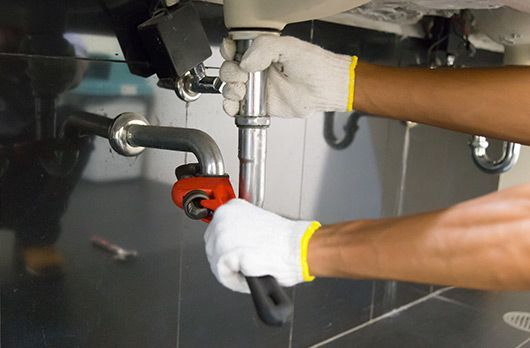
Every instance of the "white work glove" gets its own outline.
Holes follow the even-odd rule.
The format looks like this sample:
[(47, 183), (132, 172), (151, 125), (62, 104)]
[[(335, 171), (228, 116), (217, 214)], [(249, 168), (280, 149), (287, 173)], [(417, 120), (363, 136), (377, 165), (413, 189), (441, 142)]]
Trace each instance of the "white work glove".
[(240, 64), (234, 61), (236, 46), (234, 41), (230, 39), (224, 39), (221, 49), (221, 53), (225, 61), (221, 67), (220, 77), (226, 84), (223, 90), (225, 112), (231, 116), (235, 116), (239, 110), (239, 103), (245, 96), (245, 84), (248, 78), (248, 72), (254, 72), (268, 69), (268, 77), (266, 89), (266, 106), (270, 116), (287, 117), (303, 117), (316, 112), (329, 111), (350, 111), (353, 107), (353, 89), (357, 57), (336, 54), (317, 46), (292, 37), (283, 37), (271, 35), (262, 35), (255, 40), (242, 58)]
[(307, 247), (312, 234), (321, 226), (317, 221), (293, 221), (255, 206), (241, 199), (233, 199), (216, 210), (213, 219), (205, 232), (206, 252), (212, 271), (219, 282), (232, 290), (246, 293), (250, 292), (244, 276), (261, 276), (270, 275), (276, 278), (281, 286), (291, 286), (304, 281), (310, 281), (314, 278), (309, 273), (307, 262)]

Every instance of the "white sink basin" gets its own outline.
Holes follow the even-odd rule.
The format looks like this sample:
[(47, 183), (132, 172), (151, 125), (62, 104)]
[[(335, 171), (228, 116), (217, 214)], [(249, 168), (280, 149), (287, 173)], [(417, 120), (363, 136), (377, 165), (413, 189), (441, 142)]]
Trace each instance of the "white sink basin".
[(245, 28), (261, 28), (282, 30), (285, 24), (327, 17), (362, 5), (370, 1), (368, 0), (224, 0), (224, 11), (225, 23), (228, 29)]

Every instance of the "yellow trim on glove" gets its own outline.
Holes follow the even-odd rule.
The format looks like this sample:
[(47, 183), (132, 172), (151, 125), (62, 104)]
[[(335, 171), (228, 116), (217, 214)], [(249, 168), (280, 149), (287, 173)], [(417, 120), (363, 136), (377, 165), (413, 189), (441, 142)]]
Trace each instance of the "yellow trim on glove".
[(301, 260), (303, 280), (307, 282), (311, 281), (316, 278), (310, 274), (308, 265), (307, 258), (308, 247), (309, 241), (312, 236), (322, 225), (318, 222), (313, 220), (305, 232), (301, 239)]
[(349, 70), (349, 79), (348, 98), (347, 111), (349, 112), (353, 111), (354, 107), (355, 87), (355, 72), (357, 65), (358, 61), (358, 57), (356, 56), (352, 56), (352, 58)]

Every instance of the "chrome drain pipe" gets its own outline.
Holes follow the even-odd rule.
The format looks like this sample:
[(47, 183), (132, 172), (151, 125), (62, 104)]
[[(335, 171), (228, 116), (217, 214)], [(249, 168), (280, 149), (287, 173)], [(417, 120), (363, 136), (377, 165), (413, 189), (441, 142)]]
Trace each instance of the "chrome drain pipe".
[[(265, 175), (267, 136), (267, 130), (270, 124), (270, 117), (267, 112), (266, 103), (266, 81), (267, 75), (266, 71), (248, 73), (245, 98), (240, 102), (239, 114), (235, 116), (235, 122), (238, 129), (238, 155), (240, 163), (239, 182), (239, 197), (259, 207), (263, 206), (265, 191)], [(280, 326), (287, 322), (292, 315), (293, 309), (293, 303), (274, 277), (267, 275), (259, 277), (246, 277), (258, 315), (267, 324), (273, 326)], [(240, 61), (242, 57), (257, 36), (264, 32), (254, 31), (232, 31), (229, 36), (236, 42), (236, 61)], [(272, 35), (280, 33), (274, 32), (265, 32)]]
[(487, 151), (489, 144), (486, 137), (474, 135), (470, 145), (472, 152), (472, 158), (477, 167), (484, 172), (490, 174), (500, 174), (509, 171), (518, 161), (521, 145), (517, 143), (503, 141), (503, 153), (499, 159), (493, 159), (488, 156)]
[(136, 156), (142, 153), (145, 148), (152, 148), (193, 153), (197, 157), (200, 167), (200, 174), (210, 176), (225, 175), (224, 161), (220, 149), (212, 138), (206, 133), (196, 129), (169, 127), (151, 126), (145, 118), (139, 114), (130, 112), (120, 114), (113, 120), (103, 116), (89, 113), (79, 112), (71, 115), (64, 123), (61, 133), (64, 138), (75, 132), (81, 134), (96, 135), (108, 139), (111, 146), (116, 152), (124, 156)]

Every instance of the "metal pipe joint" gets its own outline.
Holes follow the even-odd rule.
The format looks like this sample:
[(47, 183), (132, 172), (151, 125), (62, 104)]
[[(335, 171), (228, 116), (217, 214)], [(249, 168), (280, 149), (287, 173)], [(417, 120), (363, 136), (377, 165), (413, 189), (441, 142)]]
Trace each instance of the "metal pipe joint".
[(472, 152), (472, 157), (474, 162), (481, 171), (490, 174), (500, 174), (509, 171), (518, 161), (521, 145), (513, 142), (503, 142), (503, 152), (499, 159), (493, 159), (488, 155), (487, 151), (489, 144), (486, 137), (474, 135), (470, 145)]
[[(235, 123), (238, 128), (239, 140), (238, 156), (240, 161), (239, 182), (239, 197), (244, 199), (258, 206), (262, 206), (264, 201), (265, 191), (265, 170), (267, 139), (267, 130), (270, 125), (270, 118), (268, 115), (266, 105), (266, 84), (267, 75), (265, 71), (259, 71), (248, 74), (248, 80), (246, 84), (246, 92), (245, 97), (240, 103), (240, 109), (238, 114), (235, 118)], [(254, 38), (263, 32), (232, 32), (231, 37), (236, 41), (236, 53), (235, 60), (240, 61), (245, 53), (252, 43)], [(267, 32), (267, 34), (277, 34), (275, 33)]]

